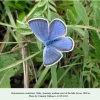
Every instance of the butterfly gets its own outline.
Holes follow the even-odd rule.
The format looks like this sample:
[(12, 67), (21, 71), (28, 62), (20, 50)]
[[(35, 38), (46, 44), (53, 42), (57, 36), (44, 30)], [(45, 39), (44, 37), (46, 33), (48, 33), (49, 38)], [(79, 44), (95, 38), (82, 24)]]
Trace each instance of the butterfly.
[(49, 66), (53, 65), (58, 62), (60, 61), (63, 56), (62, 52), (68, 52), (73, 50), (74, 46), (74, 42), (72, 38), (70, 37), (65, 37), (67, 29), (67, 28), (64, 22), (61, 20), (57, 18), (54, 19), (49, 23), (47, 19), (41, 18), (36, 18), (29, 20), (28, 23), (35, 36), (43, 43), (45, 47), (44, 46), (43, 55), (43, 60), (44, 66)]

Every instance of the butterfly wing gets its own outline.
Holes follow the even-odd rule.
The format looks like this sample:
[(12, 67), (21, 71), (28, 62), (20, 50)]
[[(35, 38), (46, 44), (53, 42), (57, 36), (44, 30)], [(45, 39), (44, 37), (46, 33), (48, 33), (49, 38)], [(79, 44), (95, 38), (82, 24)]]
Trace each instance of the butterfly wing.
[(63, 52), (67, 52), (72, 51), (74, 46), (74, 42), (72, 38), (68, 37), (60, 37), (58, 41), (53, 42), (51, 45), (58, 50)]
[(52, 40), (58, 37), (63, 36), (65, 35), (67, 28), (66, 30), (66, 26), (64, 22), (59, 19), (55, 19), (50, 23), (49, 28), (49, 39)]
[(58, 51), (52, 47), (45, 47), (43, 52), (43, 56), (44, 64), (45, 66), (49, 66), (53, 65), (59, 61), (62, 57), (63, 56), (61, 52)]
[(41, 18), (37, 19), (39, 18), (34, 18), (36, 19), (29, 20), (28, 23), (31, 29), (35, 35), (41, 42), (46, 42), (44, 41), (48, 40), (48, 35), (49, 37), (48, 30), (48, 21), (45, 19)]

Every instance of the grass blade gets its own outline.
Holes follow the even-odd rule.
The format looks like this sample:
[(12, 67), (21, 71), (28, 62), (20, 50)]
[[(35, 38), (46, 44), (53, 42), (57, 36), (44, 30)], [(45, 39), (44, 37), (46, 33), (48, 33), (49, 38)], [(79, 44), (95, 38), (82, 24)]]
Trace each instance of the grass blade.
[(48, 71), (50, 68), (51, 67), (46, 67), (42, 73), (41, 74), (39, 78), (34, 86), (34, 88), (39, 88), (42, 82), (42, 81), (46, 75)]
[(57, 88), (57, 79), (56, 68), (56, 64), (52, 66), (51, 67), (51, 72), (52, 84), (52, 88)]

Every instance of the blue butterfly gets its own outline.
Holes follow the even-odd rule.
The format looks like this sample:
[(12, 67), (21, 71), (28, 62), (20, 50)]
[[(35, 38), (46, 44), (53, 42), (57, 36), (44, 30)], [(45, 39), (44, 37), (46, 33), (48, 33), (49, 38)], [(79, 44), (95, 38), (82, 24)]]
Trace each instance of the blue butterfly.
[(35, 18), (30, 20), (29, 19), (28, 23), (31, 29), (37, 38), (43, 43), (45, 47), (44, 46), (43, 57), (43, 62), (45, 66), (49, 66), (53, 65), (59, 61), (63, 56), (62, 52), (67, 52), (72, 51), (74, 47), (74, 43), (73, 39), (69, 37), (65, 37), (67, 29), (66, 26), (64, 22), (57, 18), (51, 21), (51, 23), (47, 22), (49, 21), (43, 18)]

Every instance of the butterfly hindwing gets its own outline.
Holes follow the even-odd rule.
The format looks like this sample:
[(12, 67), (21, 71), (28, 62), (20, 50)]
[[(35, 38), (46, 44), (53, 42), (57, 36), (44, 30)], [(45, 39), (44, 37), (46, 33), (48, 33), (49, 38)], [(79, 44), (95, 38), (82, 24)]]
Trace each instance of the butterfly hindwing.
[(49, 39), (52, 40), (58, 37), (63, 36), (65, 35), (66, 31), (66, 27), (64, 23), (59, 19), (55, 19), (50, 23), (49, 28)]
[(58, 62), (62, 57), (62, 53), (57, 51), (57, 50), (52, 47), (45, 47), (43, 53), (43, 58), (45, 67), (46, 66), (50, 66)]
[(68, 37), (61, 37), (60, 36), (59, 41), (56, 41), (51, 44), (52, 46), (58, 50), (63, 52), (67, 52), (72, 51), (74, 46), (74, 42), (72, 38)]
[(29, 20), (29, 22), (28, 23), (31, 29), (35, 35), (40, 41), (44, 43), (47, 39), (48, 41), (48, 35), (49, 37), (48, 30), (48, 21), (46, 19), (40, 18), (41, 19), (34, 18), (36, 19)]

